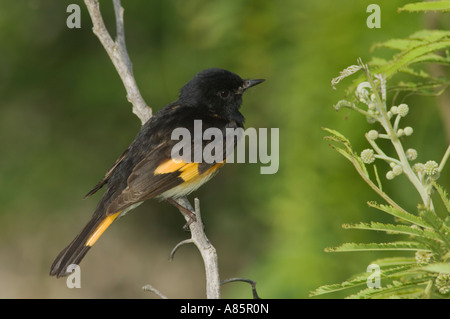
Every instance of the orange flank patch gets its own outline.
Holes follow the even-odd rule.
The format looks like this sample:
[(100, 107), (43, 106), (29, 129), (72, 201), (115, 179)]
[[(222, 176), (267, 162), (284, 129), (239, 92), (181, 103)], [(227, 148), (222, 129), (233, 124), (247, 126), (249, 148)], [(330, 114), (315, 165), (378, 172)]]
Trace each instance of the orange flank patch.
[(198, 176), (199, 176), (198, 165), (198, 163), (189, 163), (179, 169), (182, 173), (181, 172), (180, 176), (185, 182), (190, 180)]
[[(212, 177), (213, 177), (219, 168), (226, 163), (217, 163), (204, 172), (199, 176), (198, 169), (198, 165), (186, 165), (186, 169), (182, 169), (182, 172), (180, 176), (184, 181), (184, 182), (175, 188), (179, 190), (181, 194), (189, 193), (196, 189), (208, 181)], [(196, 162), (191, 164), (197, 164)]]
[(95, 230), (88, 239), (85, 244), (85, 246), (93, 246), (94, 244), (100, 237), (103, 233), (119, 215), (122, 212), (118, 212), (116, 213), (108, 216), (99, 224)]
[(225, 164), (225, 162), (221, 162), (214, 165), (200, 175), (198, 169), (198, 163), (187, 163), (178, 171), (182, 173), (178, 176), (184, 179), (182, 183), (168, 190), (160, 195), (159, 197), (164, 199), (169, 198), (176, 198), (187, 195), (198, 188), (205, 183), (211, 178), (215, 175), (219, 168)]
[[(198, 169), (199, 163), (187, 163), (180, 159), (169, 159), (161, 164), (156, 168), (154, 173), (155, 175), (172, 173), (177, 171), (181, 172), (180, 173), (179, 177), (183, 179), (183, 181), (187, 182), (192, 180), (199, 176), (199, 171)], [(213, 166), (201, 175), (203, 176), (208, 176), (213, 172), (220, 167), (224, 165), (224, 161), (223, 163), (218, 163)]]

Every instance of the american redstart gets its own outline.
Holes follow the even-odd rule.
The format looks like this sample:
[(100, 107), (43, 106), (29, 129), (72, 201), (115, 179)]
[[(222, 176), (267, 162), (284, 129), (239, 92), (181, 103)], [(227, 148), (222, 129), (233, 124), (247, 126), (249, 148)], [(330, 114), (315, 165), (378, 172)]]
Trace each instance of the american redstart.
[[(106, 189), (89, 222), (68, 246), (60, 252), (51, 266), (50, 275), (60, 277), (70, 274), (67, 268), (72, 264), (78, 265), (89, 250), (109, 226), (118, 218), (148, 199), (155, 198), (166, 200), (178, 206), (174, 200), (187, 195), (198, 188), (216, 174), (219, 168), (225, 164), (227, 152), (214, 161), (191, 161), (183, 160), (184, 157), (173, 157), (172, 149), (179, 141), (172, 139), (172, 132), (178, 128), (188, 129), (191, 133), (191, 152), (199, 151), (194, 146), (194, 122), (200, 120), (203, 132), (209, 128), (214, 128), (222, 131), (225, 140), (227, 129), (243, 128), (244, 118), (239, 111), (242, 101), (242, 95), (247, 89), (264, 81), (260, 79), (254, 80), (244, 80), (234, 73), (218, 68), (212, 68), (201, 71), (182, 87), (178, 100), (168, 105), (156, 113), (144, 124), (134, 140), (107, 172), (104, 177), (85, 197), (89, 197), (105, 185)], [(202, 147), (213, 141), (202, 141)], [(233, 140), (233, 148), (238, 140)], [(192, 211), (189, 215), (196, 216)]]

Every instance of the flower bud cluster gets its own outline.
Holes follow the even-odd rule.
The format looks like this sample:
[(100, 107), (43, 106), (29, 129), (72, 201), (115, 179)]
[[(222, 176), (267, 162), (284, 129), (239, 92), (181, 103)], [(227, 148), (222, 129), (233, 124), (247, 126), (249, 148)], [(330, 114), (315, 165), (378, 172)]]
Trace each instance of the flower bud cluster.
[(398, 137), (405, 136), (411, 136), (413, 133), (413, 128), (408, 126), (402, 129), (398, 129), (397, 131), (397, 135)]
[(420, 178), (424, 177), (428, 177), (433, 180), (433, 179), (436, 180), (439, 176), (439, 167), (438, 163), (432, 160), (428, 160), (425, 164), (421, 163), (416, 163), (413, 167), (413, 169), (417, 176), (421, 177)]
[(433, 254), (430, 252), (421, 250), (417, 250), (415, 254), (415, 259), (418, 265), (423, 266), (424, 266), (430, 263), (433, 259)]
[(450, 292), (450, 274), (444, 273), (439, 273), (439, 274), (436, 278), (435, 283), (437, 290), (438, 288), (439, 293), (444, 294), (444, 295)]
[(402, 174), (403, 173), (403, 169), (401, 165), (397, 164), (398, 163), (391, 162), (390, 164), (391, 170), (386, 173), (386, 178), (389, 180), (391, 180), (397, 176)]
[(399, 106), (392, 106), (390, 110), (392, 114), (402, 116), (400, 117), (405, 117), (408, 113), (409, 112), (409, 108), (408, 105), (404, 104), (400, 104)]

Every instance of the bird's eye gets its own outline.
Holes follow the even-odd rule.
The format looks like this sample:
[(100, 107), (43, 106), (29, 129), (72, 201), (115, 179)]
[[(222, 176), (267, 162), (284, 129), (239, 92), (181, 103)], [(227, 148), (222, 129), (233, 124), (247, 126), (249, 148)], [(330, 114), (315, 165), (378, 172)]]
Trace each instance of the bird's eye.
[(220, 91), (218, 95), (222, 98), (226, 98), (228, 97), (230, 92), (228, 91)]

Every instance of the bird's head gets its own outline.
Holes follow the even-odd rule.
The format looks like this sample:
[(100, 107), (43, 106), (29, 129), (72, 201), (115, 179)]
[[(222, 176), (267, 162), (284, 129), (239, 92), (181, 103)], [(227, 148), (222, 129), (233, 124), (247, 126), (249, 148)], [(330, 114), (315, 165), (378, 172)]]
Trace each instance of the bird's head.
[(197, 74), (181, 89), (179, 99), (185, 105), (197, 107), (206, 107), (212, 111), (217, 111), (217, 113), (230, 112), (237, 110), (240, 106), (242, 102), (242, 95), (247, 89), (264, 81), (263, 79), (258, 79), (254, 80), (250, 79), (243, 79), (234, 73), (220, 68), (212, 68), (201, 71)]

